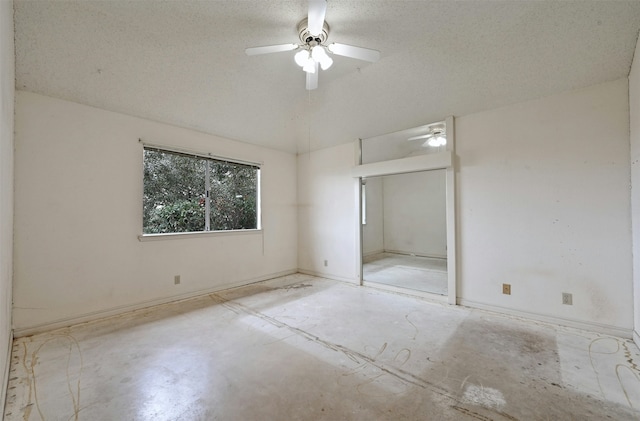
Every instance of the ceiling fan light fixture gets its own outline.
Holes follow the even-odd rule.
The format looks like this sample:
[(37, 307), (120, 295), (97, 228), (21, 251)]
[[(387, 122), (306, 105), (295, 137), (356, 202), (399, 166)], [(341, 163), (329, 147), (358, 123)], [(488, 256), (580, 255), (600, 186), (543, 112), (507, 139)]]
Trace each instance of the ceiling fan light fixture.
[(446, 145), (446, 139), (444, 136), (440, 135), (436, 135), (432, 137), (425, 143), (429, 146), (434, 147), (438, 147)]
[(331, 67), (333, 63), (333, 59), (329, 58), (331, 57), (326, 56), (326, 58), (322, 61), (320, 63), (322, 70), (326, 70), (330, 68)]
[(307, 72), (308, 73), (315, 73), (316, 71), (317, 66), (315, 61), (314, 60), (310, 58), (307, 62), (303, 67), (303, 71)]
[(312, 58), (311, 54), (308, 50), (304, 49), (295, 54), (294, 59), (297, 65), (299, 65), (305, 72), (310, 73), (316, 73), (316, 61)]
[(333, 61), (326, 52), (324, 47), (320, 45), (317, 45), (312, 48), (311, 53), (312, 58), (321, 66), (322, 70), (326, 70), (332, 66)]
[(295, 54), (294, 59), (297, 65), (301, 66), (299, 67), (304, 67), (307, 63), (309, 60), (310, 56), (308, 50), (304, 49)]

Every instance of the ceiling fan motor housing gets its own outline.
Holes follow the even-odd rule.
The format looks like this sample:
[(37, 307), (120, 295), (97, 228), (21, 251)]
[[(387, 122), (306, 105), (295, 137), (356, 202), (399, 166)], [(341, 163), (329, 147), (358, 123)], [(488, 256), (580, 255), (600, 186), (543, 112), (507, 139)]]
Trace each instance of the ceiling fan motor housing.
[(309, 32), (308, 25), (308, 19), (306, 18), (299, 22), (297, 27), (298, 33), (299, 38), (302, 43), (308, 45), (312, 47), (316, 45), (323, 44), (325, 43), (328, 37), (330, 28), (326, 21), (324, 21), (323, 26), (321, 33), (317, 35), (313, 35)]

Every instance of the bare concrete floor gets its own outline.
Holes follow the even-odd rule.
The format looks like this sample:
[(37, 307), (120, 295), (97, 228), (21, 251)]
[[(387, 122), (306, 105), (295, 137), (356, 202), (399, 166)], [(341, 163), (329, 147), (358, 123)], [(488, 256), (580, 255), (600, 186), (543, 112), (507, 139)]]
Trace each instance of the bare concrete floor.
[(447, 260), (443, 259), (406, 255), (385, 252), (363, 258), (363, 277), (365, 281), (407, 289), (441, 295), (447, 295), (448, 290), (447, 269)]
[(5, 420), (455, 420), (576, 420), (597, 419), (640, 420), (640, 351), (631, 341), (578, 330), (525, 321), (478, 310), (435, 304), (416, 298), (303, 275), (293, 275), (268, 283), (232, 290), (15, 340)]

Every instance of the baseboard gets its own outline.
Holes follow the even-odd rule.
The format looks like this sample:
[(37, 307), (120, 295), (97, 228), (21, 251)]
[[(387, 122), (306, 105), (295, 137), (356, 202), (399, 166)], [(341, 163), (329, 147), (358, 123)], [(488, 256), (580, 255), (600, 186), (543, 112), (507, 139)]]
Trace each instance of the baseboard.
[(626, 329), (614, 326), (591, 322), (587, 322), (578, 320), (544, 315), (525, 311), (515, 310), (503, 307), (481, 303), (470, 300), (462, 299), (458, 298), (457, 303), (463, 306), (480, 309), (493, 312), (541, 322), (584, 330), (601, 333), (622, 338), (631, 339), (634, 333), (632, 329)]
[(8, 389), (9, 377), (10, 370), (11, 366), (12, 349), (13, 341), (13, 331), (10, 331), (9, 338), (8, 348), (7, 353), (6, 366), (3, 374), (0, 400), (0, 408), (2, 411), (0, 418), (4, 419), (4, 414)]
[(248, 285), (272, 279), (297, 273), (297, 268), (284, 271), (278, 272), (251, 279), (226, 284), (210, 288), (198, 290), (190, 292), (157, 299), (149, 300), (127, 305), (119, 306), (108, 309), (97, 311), (60, 319), (50, 322), (28, 327), (14, 329), (13, 333), (16, 338), (28, 336), (74, 325), (101, 319), (136, 310), (188, 299), (220, 291)]
[(633, 340), (638, 347), (640, 348), (640, 335), (635, 329), (633, 332)]
[(383, 253), (388, 253), (412, 256), (429, 258), (440, 259), (447, 259), (446, 255), (424, 254), (417, 253), (397, 250), (389, 250), (385, 249)]
[(384, 250), (381, 249), (379, 250), (363, 253), (363, 258), (364, 258), (384, 253)]
[(360, 283), (359, 279), (353, 279), (336, 276), (331, 274), (314, 271), (303, 269), (298, 269), (298, 272), (304, 274), (318, 277), (328, 279), (355, 284), (359, 285)]

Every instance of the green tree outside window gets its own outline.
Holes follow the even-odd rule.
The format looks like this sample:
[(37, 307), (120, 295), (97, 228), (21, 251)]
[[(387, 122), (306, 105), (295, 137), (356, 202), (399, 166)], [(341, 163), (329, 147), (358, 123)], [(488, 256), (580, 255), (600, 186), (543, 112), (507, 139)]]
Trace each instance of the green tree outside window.
[(258, 167), (179, 153), (153, 148), (144, 148), (144, 157), (143, 233), (148, 234), (255, 229), (259, 226), (257, 220), (258, 194)]

